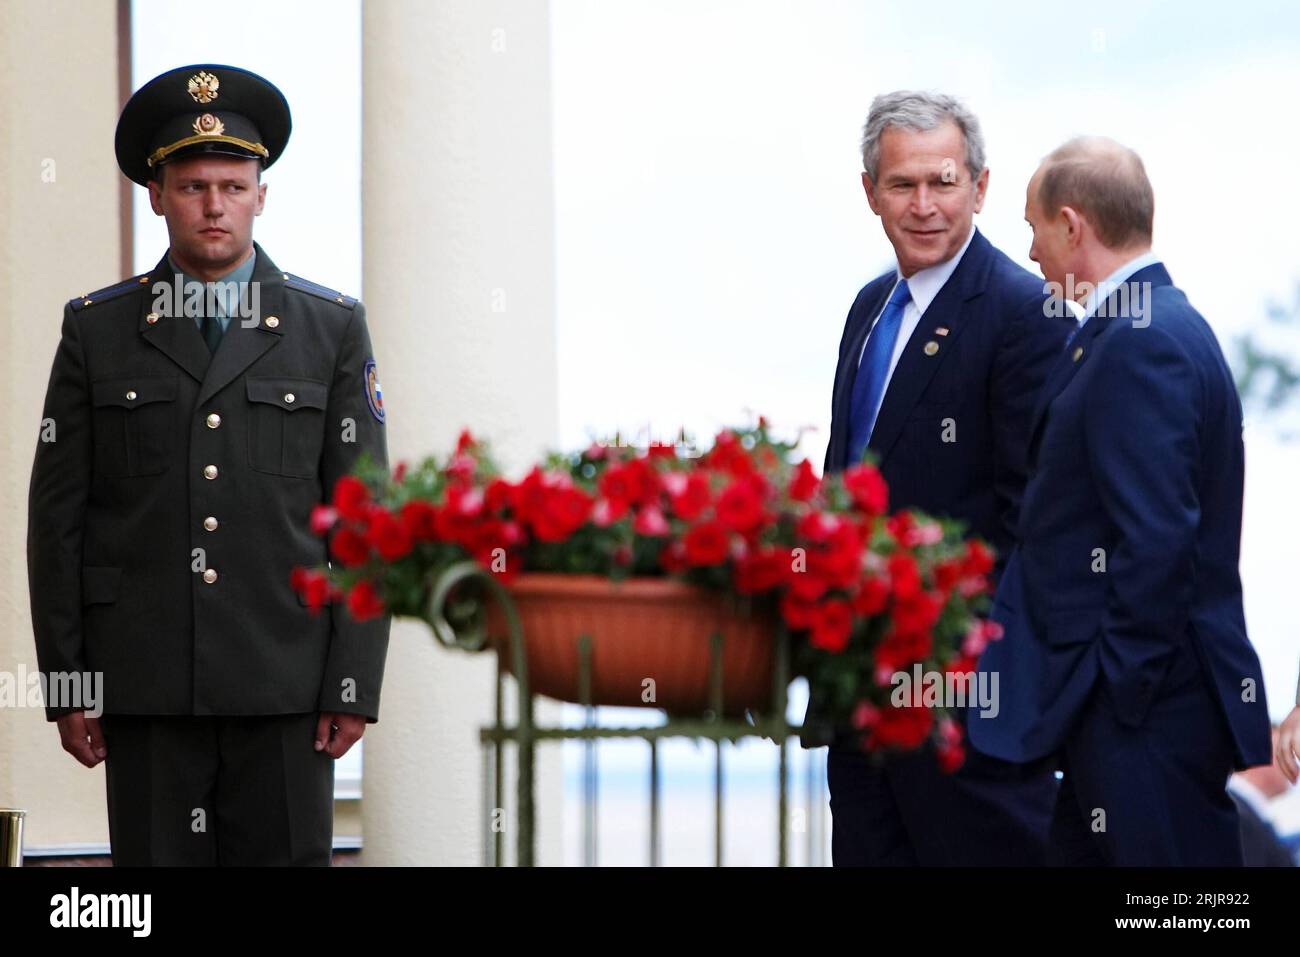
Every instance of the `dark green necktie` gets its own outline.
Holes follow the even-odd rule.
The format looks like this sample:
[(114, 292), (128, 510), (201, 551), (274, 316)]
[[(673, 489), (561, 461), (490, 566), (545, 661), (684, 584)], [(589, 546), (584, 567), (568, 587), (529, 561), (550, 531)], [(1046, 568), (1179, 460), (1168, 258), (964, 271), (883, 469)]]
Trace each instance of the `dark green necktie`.
[(222, 339), (223, 331), (221, 323), (219, 319), (209, 314), (203, 318), (201, 331), (204, 339), (211, 353), (215, 353)]

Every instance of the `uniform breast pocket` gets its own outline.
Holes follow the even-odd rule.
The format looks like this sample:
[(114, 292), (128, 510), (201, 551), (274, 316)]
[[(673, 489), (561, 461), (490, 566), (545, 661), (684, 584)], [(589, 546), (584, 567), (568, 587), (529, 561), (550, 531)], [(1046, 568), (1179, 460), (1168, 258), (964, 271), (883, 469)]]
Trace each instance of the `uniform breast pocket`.
[(254, 470), (287, 477), (310, 478), (317, 474), (324, 433), (324, 419), (329, 387), (323, 381), (301, 378), (248, 376), (245, 380), (249, 404), (249, 464)]
[(164, 472), (167, 468), (176, 422), (177, 378), (164, 376), (126, 376), (103, 379), (92, 383), (95, 470), (100, 474), (111, 477), (151, 475)]

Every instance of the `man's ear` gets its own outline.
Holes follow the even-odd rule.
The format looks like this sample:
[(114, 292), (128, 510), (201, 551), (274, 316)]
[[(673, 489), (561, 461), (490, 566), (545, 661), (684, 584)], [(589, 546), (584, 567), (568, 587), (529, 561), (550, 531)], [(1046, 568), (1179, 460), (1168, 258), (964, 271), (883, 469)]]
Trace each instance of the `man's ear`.
[(156, 216), (164, 216), (161, 199), (163, 186), (155, 180), (149, 180), (147, 186), (151, 207)]
[(864, 170), (861, 174), (861, 181), (870, 207), (875, 215), (880, 215), (874, 184), (871, 179), (869, 174)]
[(1062, 219), (1065, 230), (1066, 241), (1072, 247), (1076, 246), (1083, 240), (1084, 221), (1080, 214), (1071, 207), (1063, 206), (1058, 214)]
[(989, 170), (986, 166), (974, 182), (975, 193), (974, 212), (981, 212), (985, 198), (989, 179)]
[(263, 183), (259, 183), (258, 188), (258, 195), (257, 204), (255, 212), (255, 216), (260, 216), (263, 211), (267, 188), (267, 184)]

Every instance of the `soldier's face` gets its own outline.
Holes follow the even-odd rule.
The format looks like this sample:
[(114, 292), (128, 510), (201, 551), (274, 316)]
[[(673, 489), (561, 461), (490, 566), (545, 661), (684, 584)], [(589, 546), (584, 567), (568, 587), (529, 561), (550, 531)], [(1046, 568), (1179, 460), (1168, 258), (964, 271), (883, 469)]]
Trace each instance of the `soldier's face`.
[(162, 183), (150, 182), (148, 187), (153, 211), (166, 219), (172, 256), (187, 273), (204, 280), (216, 279), (243, 261), (252, 245), (252, 226), (254, 217), (261, 214), (264, 205), (266, 186), (258, 183), (258, 160), (227, 156), (199, 155), (176, 160), (167, 164)]

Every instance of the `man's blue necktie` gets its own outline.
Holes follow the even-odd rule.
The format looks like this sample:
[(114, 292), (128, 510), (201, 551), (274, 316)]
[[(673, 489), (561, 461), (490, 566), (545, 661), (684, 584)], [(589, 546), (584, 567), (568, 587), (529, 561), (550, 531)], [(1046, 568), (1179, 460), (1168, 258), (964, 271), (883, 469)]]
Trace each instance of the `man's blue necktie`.
[(858, 464), (869, 441), (883, 398), (891, 360), (905, 308), (911, 298), (906, 279), (900, 279), (869, 335), (855, 378), (852, 393), (847, 466)]

